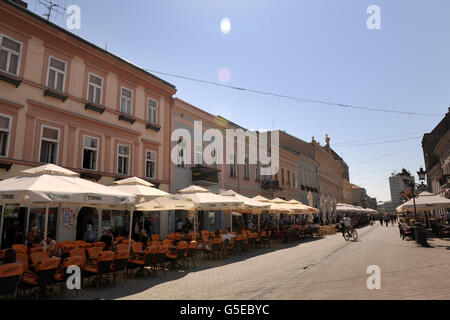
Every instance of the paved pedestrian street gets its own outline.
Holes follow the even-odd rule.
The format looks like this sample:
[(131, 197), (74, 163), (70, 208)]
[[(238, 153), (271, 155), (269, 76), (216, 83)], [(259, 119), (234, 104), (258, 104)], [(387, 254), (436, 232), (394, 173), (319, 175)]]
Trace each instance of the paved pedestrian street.
[[(286, 299), (290, 300), (307, 299), (450, 299), (450, 240), (430, 240), (431, 248), (419, 247), (414, 241), (400, 240), (398, 226), (381, 227), (378, 223), (358, 230), (360, 237), (357, 242), (347, 242), (338, 234), (315, 240), (288, 244), (274, 243), (270, 249), (261, 249), (220, 260), (199, 260), (196, 268), (191, 267), (185, 272), (168, 271), (165, 277), (162, 272), (156, 277), (144, 279), (140, 277), (130, 279), (126, 285), (121, 278), (114, 288), (103, 287), (98, 291), (91, 289), (84, 290), (78, 299), (168, 299), (172, 300), (237, 299), (247, 300), (252, 299)], [(381, 289), (368, 290), (366, 282), (369, 276), (366, 268), (371, 265), (378, 265), (381, 270)]]

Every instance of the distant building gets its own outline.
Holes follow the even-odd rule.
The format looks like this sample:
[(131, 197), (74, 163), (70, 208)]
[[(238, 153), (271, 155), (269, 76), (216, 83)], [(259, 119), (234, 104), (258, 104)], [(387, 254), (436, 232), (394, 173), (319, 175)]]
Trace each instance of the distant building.
[[(395, 208), (401, 205), (404, 201), (402, 197), (402, 193), (410, 188), (403, 183), (403, 182), (401, 177), (398, 175), (393, 173), (389, 178), (390, 189), (391, 197), (391, 205)], [(414, 176), (410, 176), (411, 180), (415, 182)]]
[(367, 195), (366, 189), (363, 188), (359, 186), (352, 184), (352, 199), (353, 205), (359, 206), (365, 208), (370, 208), (376, 210), (377, 210), (378, 207), (376, 198), (373, 198)]

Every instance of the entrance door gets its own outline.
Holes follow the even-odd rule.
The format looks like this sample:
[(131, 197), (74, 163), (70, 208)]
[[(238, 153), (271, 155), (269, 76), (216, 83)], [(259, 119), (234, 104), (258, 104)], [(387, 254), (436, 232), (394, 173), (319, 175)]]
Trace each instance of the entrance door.
[(89, 242), (93, 242), (97, 241), (98, 237), (98, 214), (95, 208), (83, 207), (78, 214), (77, 221), (77, 233), (76, 240), (83, 240)]
[(4, 215), (2, 235), (2, 249), (11, 247), (14, 244), (23, 244), (25, 239), (25, 230), (26, 224), (27, 208), (21, 208), (16, 205), (6, 205)]

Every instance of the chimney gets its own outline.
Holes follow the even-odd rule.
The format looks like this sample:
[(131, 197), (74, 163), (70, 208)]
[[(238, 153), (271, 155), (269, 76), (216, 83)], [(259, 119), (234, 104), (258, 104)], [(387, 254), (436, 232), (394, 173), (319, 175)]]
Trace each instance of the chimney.
[(27, 9), (28, 5), (27, 3), (21, 0), (10, 0), (14, 3), (26, 9)]

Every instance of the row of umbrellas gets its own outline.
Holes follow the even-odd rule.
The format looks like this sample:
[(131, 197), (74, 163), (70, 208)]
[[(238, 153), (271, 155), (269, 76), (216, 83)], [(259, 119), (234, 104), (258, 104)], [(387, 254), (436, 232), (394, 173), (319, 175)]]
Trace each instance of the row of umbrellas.
[[(18, 204), (29, 207), (46, 205), (45, 235), (47, 234), (48, 210), (50, 206), (60, 204), (68, 204), (76, 206), (122, 209), (141, 211), (160, 211), (183, 210), (191, 211), (196, 210), (224, 211), (233, 210), (244, 213), (252, 213), (259, 214), (265, 211), (271, 213), (304, 214), (316, 213), (320, 210), (305, 205), (296, 200), (286, 201), (279, 198), (270, 200), (260, 196), (249, 198), (230, 190), (216, 194), (198, 186), (193, 186), (180, 190), (176, 195), (172, 195), (156, 188), (151, 183), (136, 177), (117, 181), (111, 186), (106, 186), (80, 178), (78, 173), (66, 169), (52, 164), (22, 171), (20, 176), (0, 181), (0, 203), (2, 207), (1, 221), (3, 225), (3, 215), (5, 208), (5, 204)], [(132, 213), (129, 220), (132, 225)]]
[(338, 203), (336, 206), (336, 212), (341, 213), (357, 213), (374, 214), (378, 214), (378, 211), (375, 210), (370, 208), (363, 208), (359, 206), (349, 205), (351, 204)]
[(440, 195), (435, 195), (431, 193), (425, 191), (425, 192), (420, 193), (418, 197), (410, 200), (396, 208), (396, 211), (400, 213), (410, 212), (414, 212), (414, 201), (415, 203), (416, 211), (419, 212), (431, 211), (432, 210), (450, 208), (450, 200)]

